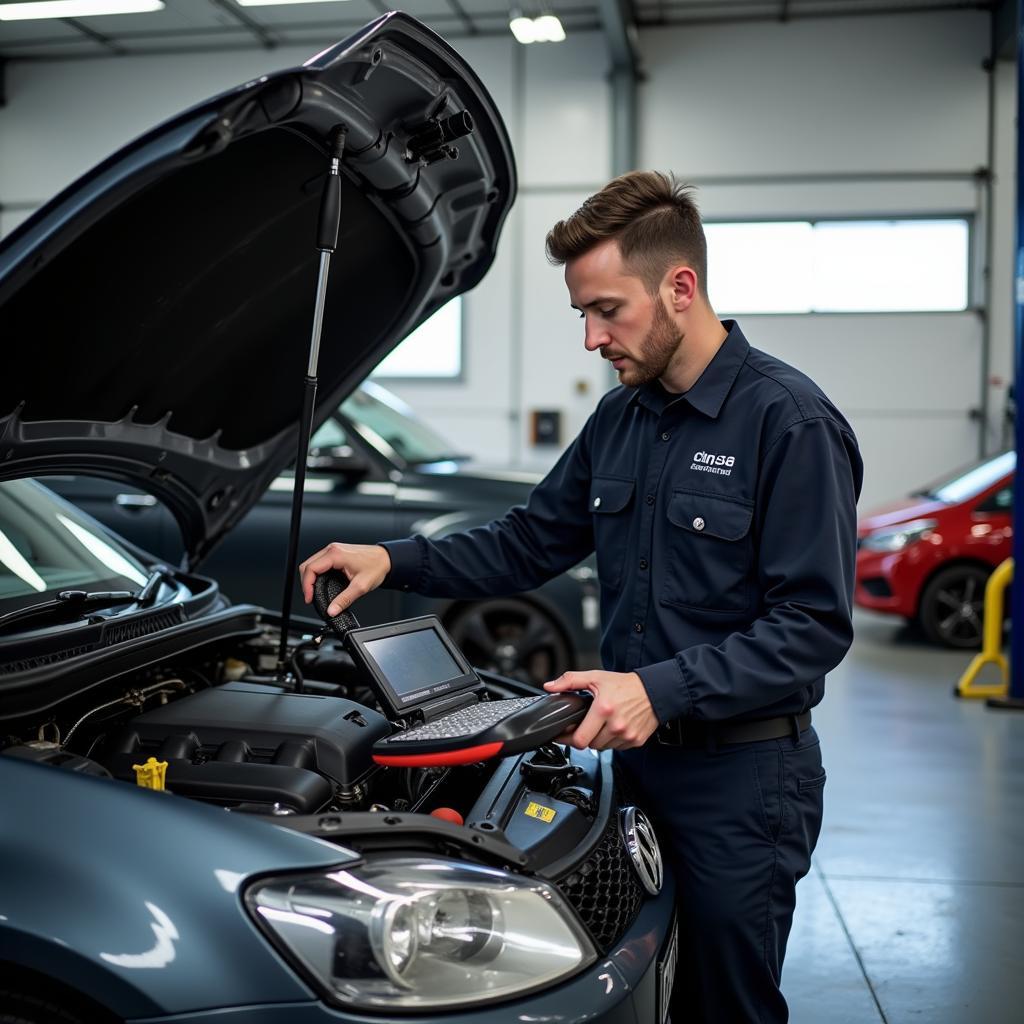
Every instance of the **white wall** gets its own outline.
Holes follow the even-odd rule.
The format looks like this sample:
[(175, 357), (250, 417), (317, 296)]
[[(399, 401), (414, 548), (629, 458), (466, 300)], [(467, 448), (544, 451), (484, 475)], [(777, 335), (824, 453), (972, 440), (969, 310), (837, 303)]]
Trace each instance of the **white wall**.
[[(699, 199), (706, 218), (984, 213), (984, 191), (967, 178), (987, 161), (987, 14), (966, 11), (920, 15), (648, 30), (639, 35), (646, 79), (640, 90), (640, 165), (668, 169), (700, 186)], [(572, 35), (565, 44), (525, 48), (505, 38), (456, 41), (489, 87), (508, 124), (519, 166), (520, 194), (489, 276), (466, 300), (464, 380), (394, 384), (399, 393), (448, 434), (489, 462), (547, 466), (557, 453), (527, 443), (529, 409), (561, 409), (568, 440), (611, 380), (603, 363), (582, 350), (580, 325), (568, 305), (560, 270), (545, 264), (543, 234), (610, 177), (610, 98), (606, 44), (597, 33)], [(751, 342), (809, 370), (848, 412), (860, 434), (869, 467), (863, 506), (898, 494), (977, 451), (977, 428), (966, 415), (979, 401), (983, 323), (973, 315), (744, 318)], [(41, 201), (132, 135), (210, 93), (309, 56), (302, 50), (8, 65), (8, 105), (0, 110), (0, 202), (4, 204)], [(997, 69), (996, 219), (992, 340), (990, 445), (996, 444), (1011, 359), (1015, 83), (1011, 67)], [(896, 455), (903, 449), (915, 451), (912, 471)], [(986, 249), (982, 230), (977, 231), (977, 266)], [(8, 231), (19, 215), (7, 213), (0, 228)]]
[[(641, 33), (648, 79), (642, 95), (640, 164), (669, 170), (699, 186), (698, 199), (705, 219), (920, 214), (978, 215), (983, 211), (984, 193), (969, 176), (987, 163), (987, 75), (980, 66), (988, 48), (988, 17), (977, 11), (950, 14), (705, 27)], [(835, 399), (856, 428), (866, 462), (862, 509), (900, 495), (976, 455), (979, 429), (968, 413), (979, 404), (983, 322), (975, 313), (883, 316), (744, 317), (740, 319), (750, 342), (805, 370)], [(984, 234), (976, 231), (977, 256), (984, 254)], [(765, 267), (765, 273), (785, 273), (785, 267)], [(714, 304), (714, 274), (707, 284)]]

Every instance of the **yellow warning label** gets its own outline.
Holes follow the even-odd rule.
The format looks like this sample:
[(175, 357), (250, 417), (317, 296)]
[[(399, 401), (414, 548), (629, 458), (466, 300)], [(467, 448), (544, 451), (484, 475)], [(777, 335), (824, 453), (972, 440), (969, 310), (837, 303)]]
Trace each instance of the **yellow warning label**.
[(551, 822), (554, 818), (556, 814), (555, 809), (543, 806), (535, 802), (530, 802), (524, 812), (528, 816), (534, 817), (546, 822)]

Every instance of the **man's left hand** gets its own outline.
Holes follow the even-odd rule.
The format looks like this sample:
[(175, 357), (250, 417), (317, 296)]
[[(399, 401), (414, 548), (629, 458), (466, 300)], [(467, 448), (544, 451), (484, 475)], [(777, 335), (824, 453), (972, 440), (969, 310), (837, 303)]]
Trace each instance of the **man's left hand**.
[(559, 739), (578, 748), (623, 750), (642, 746), (658, 727), (659, 723), (640, 677), (635, 672), (625, 673), (592, 670), (565, 673), (557, 679), (543, 685), (548, 692), (564, 692), (574, 690), (589, 690), (593, 695), (593, 702), (586, 716), (574, 729)]

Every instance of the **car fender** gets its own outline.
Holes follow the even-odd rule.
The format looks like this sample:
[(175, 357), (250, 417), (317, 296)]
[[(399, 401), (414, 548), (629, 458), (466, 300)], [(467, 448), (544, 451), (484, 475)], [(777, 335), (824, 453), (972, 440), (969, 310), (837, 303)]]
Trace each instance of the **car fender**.
[(122, 1017), (177, 1013), (208, 1007), (308, 1000), (316, 998), (274, 951), (243, 908), (241, 890), (251, 876), (339, 865), (357, 859), (350, 851), (260, 820), (121, 782), (0, 756), (0, 818), (4, 824), (0, 847), (0, 958), (59, 979)]

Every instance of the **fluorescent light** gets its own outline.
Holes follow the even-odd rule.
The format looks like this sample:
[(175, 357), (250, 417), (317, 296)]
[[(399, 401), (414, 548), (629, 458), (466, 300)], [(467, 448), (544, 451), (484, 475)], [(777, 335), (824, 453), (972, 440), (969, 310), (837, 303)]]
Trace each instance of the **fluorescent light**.
[(517, 41), (523, 44), (530, 44), (536, 42), (557, 42), (564, 41), (566, 37), (564, 30), (558, 18), (552, 15), (545, 15), (535, 18), (529, 18), (517, 13), (510, 18), (509, 27)]
[(537, 41), (537, 37), (534, 20), (535, 19), (519, 16), (511, 19), (509, 23), (509, 27), (517, 41), (522, 44), (530, 44)]
[(341, 0), (234, 0), (241, 6), (271, 6), (306, 3), (341, 2)]
[(163, 0), (29, 0), (29, 2), (0, 3), (0, 21), (35, 20), (153, 12), (164, 8)]
[(537, 41), (557, 42), (564, 41), (566, 37), (564, 30), (558, 18), (552, 15), (544, 15), (534, 20)]

